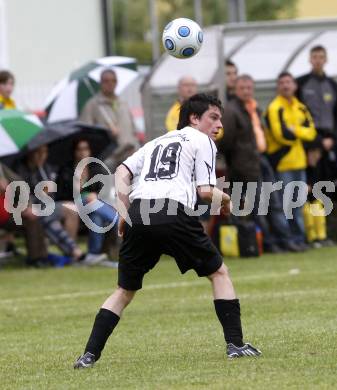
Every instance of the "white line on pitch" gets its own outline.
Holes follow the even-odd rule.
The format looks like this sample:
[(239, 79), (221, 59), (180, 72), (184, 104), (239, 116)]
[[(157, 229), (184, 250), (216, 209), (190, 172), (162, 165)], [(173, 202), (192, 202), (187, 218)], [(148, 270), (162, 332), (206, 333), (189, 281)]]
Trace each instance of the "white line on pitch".
[[(91, 291), (81, 291), (75, 292), (46, 295), (40, 296), (11, 298), (5, 299), (0, 299), (0, 304), (10, 304), (26, 302), (43, 301), (50, 301), (59, 299), (72, 298), (82, 297), (97, 296), (112, 293), (114, 289), (114, 286), (110, 289), (99, 290)], [(142, 290), (151, 290), (162, 289), (179, 288), (205, 285), (206, 283), (205, 278), (201, 279), (198, 279), (194, 281), (187, 281), (166, 283), (145, 285)], [(243, 281), (255, 280), (259, 280), (263, 279), (267, 280), (271, 278), (278, 278), (289, 277), (289, 273), (268, 273), (270, 274), (250, 275), (238, 277), (234, 277), (233, 279), (235, 283)]]

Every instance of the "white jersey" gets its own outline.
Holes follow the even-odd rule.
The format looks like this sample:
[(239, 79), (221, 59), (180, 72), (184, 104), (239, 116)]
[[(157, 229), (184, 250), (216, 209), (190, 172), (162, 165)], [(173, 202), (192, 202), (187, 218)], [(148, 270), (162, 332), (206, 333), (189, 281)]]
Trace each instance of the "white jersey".
[(129, 170), (133, 176), (133, 187), (129, 197), (131, 202), (135, 199), (162, 199), (166, 198), (174, 200), (181, 203), (189, 208), (194, 208), (196, 201), (196, 187), (204, 185), (216, 186), (215, 164), (216, 152), (217, 150), (214, 142), (205, 134), (191, 127), (182, 128), (184, 129), (172, 131), (147, 143), (130, 157), (126, 159), (123, 163)]

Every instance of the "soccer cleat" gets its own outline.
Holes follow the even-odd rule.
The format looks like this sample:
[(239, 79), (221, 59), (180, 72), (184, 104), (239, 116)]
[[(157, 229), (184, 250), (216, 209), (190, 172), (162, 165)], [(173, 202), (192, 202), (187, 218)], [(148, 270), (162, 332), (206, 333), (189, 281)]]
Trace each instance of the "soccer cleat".
[(76, 361), (74, 365), (74, 369), (89, 368), (93, 367), (93, 366), (95, 362), (95, 355), (89, 352), (86, 352), (86, 353), (79, 357), (77, 361)]
[(244, 357), (246, 356), (251, 357), (255, 357), (259, 356), (263, 353), (262, 352), (248, 343), (245, 343), (243, 347), (238, 347), (231, 343), (227, 344), (227, 357), (230, 359)]

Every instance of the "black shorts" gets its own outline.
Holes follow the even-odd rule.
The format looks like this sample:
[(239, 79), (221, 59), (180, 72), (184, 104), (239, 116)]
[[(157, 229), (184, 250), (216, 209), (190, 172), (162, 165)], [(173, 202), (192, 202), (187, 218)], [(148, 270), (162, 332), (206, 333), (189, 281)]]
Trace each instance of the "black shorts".
[(176, 216), (168, 216), (165, 206), (161, 212), (154, 214), (150, 225), (144, 225), (139, 218), (140, 212), (140, 200), (135, 200), (131, 205), (129, 211), (130, 218), (132, 222), (132, 227), (126, 224), (123, 242), (120, 250), (118, 274), (118, 282), (119, 286), (127, 290), (137, 290), (142, 288), (142, 283), (144, 275), (156, 265), (163, 253), (173, 257), (182, 273), (192, 269), (200, 276), (207, 276), (217, 271), (223, 263), (223, 258), (208, 236), (204, 232), (203, 228), (197, 217), (186, 214), (182, 205), (178, 203)]

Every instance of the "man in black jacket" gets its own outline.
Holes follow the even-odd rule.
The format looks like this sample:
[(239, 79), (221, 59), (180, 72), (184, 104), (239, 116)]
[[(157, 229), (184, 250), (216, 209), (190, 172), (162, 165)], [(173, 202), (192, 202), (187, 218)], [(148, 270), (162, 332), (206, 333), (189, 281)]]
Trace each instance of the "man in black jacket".
[(322, 46), (315, 46), (310, 51), (310, 62), (312, 66), (311, 72), (298, 78), (298, 97), (309, 109), (312, 115), (320, 140), (322, 157), (317, 167), (318, 171), (318, 176), (320, 180), (331, 180), (335, 179), (337, 175), (336, 156), (337, 124), (337, 85), (335, 81), (324, 72), (324, 67), (327, 61), (327, 54), (326, 49)]
[(253, 125), (248, 111), (245, 106), (245, 102), (250, 98), (254, 90), (254, 82), (250, 76), (246, 75), (238, 76), (235, 88), (235, 94), (231, 101), (227, 103), (225, 107), (222, 121), (224, 130), (224, 135), (218, 145), (218, 151), (224, 155), (227, 163), (229, 179), (232, 182), (241, 182), (245, 183), (252, 182), (256, 182), (261, 179), (260, 156), (260, 152), (257, 145), (257, 138), (255, 137)]
[[(232, 191), (236, 183), (243, 183), (241, 197), (249, 202), (254, 202), (252, 214), (255, 223), (262, 229), (264, 237), (264, 250), (275, 253), (287, 250), (299, 252), (301, 248), (296, 246), (290, 234), (289, 226), (283, 211), (279, 197), (277, 193), (271, 194), (267, 216), (259, 215), (258, 211), (260, 202), (262, 181), (274, 182), (273, 172), (268, 161), (263, 155), (266, 149), (266, 141), (261, 122), (261, 113), (254, 98), (254, 80), (248, 75), (242, 75), (237, 78), (235, 86), (235, 95), (225, 107), (222, 121), (225, 132), (218, 145), (218, 151), (224, 155), (228, 170), (228, 178), (231, 183)], [(256, 193), (253, 200), (249, 195), (247, 189), (250, 182), (256, 183)], [(233, 198), (233, 203), (237, 199)]]
[(226, 100), (229, 101), (234, 97), (235, 97), (235, 86), (236, 80), (238, 76), (238, 69), (235, 63), (228, 59), (228, 60), (225, 61), (225, 71), (226, 91)]

